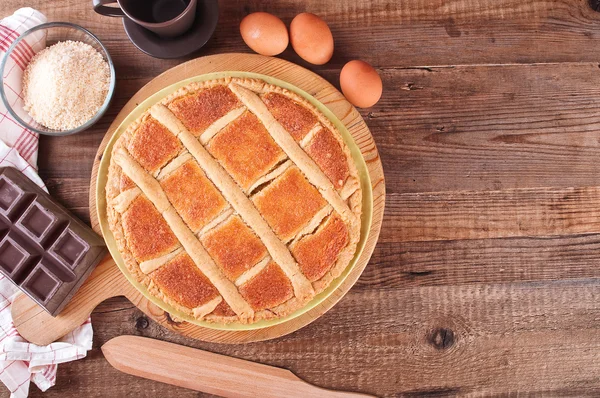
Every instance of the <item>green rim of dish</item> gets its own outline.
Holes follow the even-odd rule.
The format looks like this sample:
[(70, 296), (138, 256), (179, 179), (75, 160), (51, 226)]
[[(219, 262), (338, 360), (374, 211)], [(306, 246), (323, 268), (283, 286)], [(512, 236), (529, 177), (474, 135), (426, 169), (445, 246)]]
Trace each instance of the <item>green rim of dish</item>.
[[(350, 133), (340, 120), (323, 104), (306, 92), (284, 81), (269, 76), (256, 73), (231, 71), (205, 74), (186, 79), (171, 85), (161, 90), (140, 103), (123, 121), (116, 130), (104, 151), (98, 172), (96, 198), (100, 226), (108, 248), (117, 265), (130, 283), (150, 301), (173, 316), (199, 326), (216, 330), (243, 331), (260, 329), (280, 324), (298, 317), (319, 305), (340, 286), (353, 269), (365, 246), (372, 220), (372, 191), (370, 179), (365, 161), (359, 149)], [(250, 324), (221, 324), (198, 320), (180, 311), (149, 293), (146, 287), (137, 281), (131, 274), (124, 263), (107, 220), (105, 191), (108, 175), (108, 171), (113, 145), (130, 124), (134, 121), (149, 108), (180, 88), (193, 82), (200, 82), (228, 77), (249, 78), (261, 79), (267, 82), (287, 89), (303, 97), (311, 103), (331, 121), (339, 131), (348, 146), (359, 173), (363, 193), (362, 200), (361, 234), (354, 257), (340, 276), (332, 281), (326, 289), (317, 295), (303, 307), (287, 316), (270, 320), (264, 320)]]

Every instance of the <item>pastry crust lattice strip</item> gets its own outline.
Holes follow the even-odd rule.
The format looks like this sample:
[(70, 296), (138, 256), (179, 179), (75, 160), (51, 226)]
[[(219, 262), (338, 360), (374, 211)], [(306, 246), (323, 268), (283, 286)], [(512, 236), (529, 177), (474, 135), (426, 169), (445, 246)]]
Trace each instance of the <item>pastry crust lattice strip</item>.
[(230, 123), (240, 116), (247, 109), (244, 107), (234, 109), (221, 118), (216, 121), (203, 132), (200, 137), (200, 141), (205, 145), (218, 133)]
[(231, 82), (230, 88), (246, 106), (249, 110), (257, 116), (275, 141), (302, 172), (307, 178), (311, 184), (318, 188), (324, 198), (343, 218), (354, 226), (358, 224), (358, 219), (334, 188), (329, 179), (319, 167), (284, 128), (278, 123), (258, 96), (253, 91)]
[(314, 292), (312, 285), (300, 270), (288, 247), (278, 238), (245, 194), (230, 176), (208, 152), (197, 138), (193, 136), (168, 108), (161, 104), (157, 104), (150, 109), (151, 115), (178, 137), (195, 159), (208, 177), (245, 221), (262, 241), (273, 259), (281, 268), (291, 282), (293, 287), (295, 296), (302, 299), (313, 296)]
[(197, 238), (177, 213), (168, 200), (158, 181), (141, 167), (124, 148), (119, 148), (114, 155), (114, 160), (128, 177), (136, 184), (162, 215), (189, 256), (211, 282), (238, 316), (242, 319), (252, 318), (254, 311), (238, 291), (234, 284), (229, 281), (222, 273)]

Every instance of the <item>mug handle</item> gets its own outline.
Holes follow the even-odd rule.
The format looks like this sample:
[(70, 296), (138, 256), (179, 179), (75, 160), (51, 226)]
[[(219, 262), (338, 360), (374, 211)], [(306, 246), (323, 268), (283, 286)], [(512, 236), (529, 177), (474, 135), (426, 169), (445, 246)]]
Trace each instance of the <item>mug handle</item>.
[(100, 14), (105, 16), (116, 17), (121, 17), (125, 16), (122, 10), (118, 7), (107, 7), (106, 4), (117, 3), (117, 0), (93, 0), (93, 5), (94, 11)]

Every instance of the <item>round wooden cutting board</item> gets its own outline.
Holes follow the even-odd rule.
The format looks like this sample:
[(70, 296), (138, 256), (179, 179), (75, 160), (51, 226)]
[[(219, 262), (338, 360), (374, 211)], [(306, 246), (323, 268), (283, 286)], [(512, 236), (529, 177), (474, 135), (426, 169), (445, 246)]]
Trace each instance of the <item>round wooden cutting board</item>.
[(307, 92), (328, 107), (349, 130), (364, 157), (372, 185), (373, 201), (373, 214), (371, 227), (362, 253), (347, 277), (333, 293), (317, 306), (305, 313), (284, 323), (260, 329), (242, 331), (216, 330), (177, 320), (148, 300), (132, 286), (109, 256), (99, 265), (62, 313), (53, 319), (26, 297), (20, 297), (13, 309), (13, 317), (18, 330), (26, 339), (39, 344), (46, 344), (65, 334), (83, 322), (97, 304), (109, 297), (124, 295), (148, 316), (165, 327), (190, 337), (210, 342), (231, 343), (252, 342), (276, 338), (293, 332), (312, 322), (335, 305), (357, 281), (367, 264), (376, 244), (381, 227), (385, 202), (385, 185), (382, 166), (373, 137), (364, 121), (358, 112), (335, 87), (313, 72), (285, 60), (253, 54), (232, 53), (202, 57), (184, 63), (165, 72), (152, 80), (136, 93), (116, 117), (99, 147), (94, 161), (90, 186), (90, 218), (93, 229), (101, 234), (96, 207), (96, 186), (98, 169), (102, 155), (114, 132), (135, 107), (144, 100), (162, 89), (187, 78), (212, 72), (235, 71), (253, 72), (268, 75), (285, 81)]

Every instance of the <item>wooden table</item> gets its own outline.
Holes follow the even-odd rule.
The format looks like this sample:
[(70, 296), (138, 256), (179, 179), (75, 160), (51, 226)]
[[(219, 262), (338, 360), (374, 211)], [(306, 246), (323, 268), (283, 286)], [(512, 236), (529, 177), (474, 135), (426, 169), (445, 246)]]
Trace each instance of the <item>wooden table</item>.
[[(333, 310), (303, 330), (275, 341), (236, 346), (216, 345), (186, 339), (153, 324), (125, 299), (115, 299), (101, 305), (93, 315), (95, 346), (86, 359), (59, 366), (57, 385), (42, 396), (85, 396), (192, 397), (198, 393), (118, 373), (104, 359), (98, 347), (109, 339), (122, 333), (149, 336), (290, 369), (305, 380), (323, 387), (359, 391), (385, 396), (503, 395), (509, 393), (590, 396), (600, 395), (600, 340), (597, 336), (600, 316), (600, 17), (587, 0), (520, 0), (286, 1), (227, 1), (221, 1), (221, 18), (213, 40), (198, 55), (247, 50), (237, 28), (242, 17), (251, 11), (271, 11), (288, 23), (298, 12), (309, 11), (319, 14), (329, 23), (337, 43), (333, 61), (322, 67), (309, 66), (289, 49), (281, 57), (308, 67), (338, 86), (339, 69), (350, 59), (363, 59), (376, 66), (384, 81), (384, 96), (377, 106), (361, 111), (376, 139), (386, 174), (388, 196), (382, 233), (371, 262), (355, 287)], [(157, 60), (140, 53), (126, 38), (120, 20), (96, 16), (89, 0), (1, 0), (0, 17), (26, 3), (46, 13), (50, 20), (76, 22), (94, 31), (106, 45), (115, 61), (118, 78), (116, 97), (107, 115), (89, 133), (63, 138), (41, 137), (40, 173), (54, 196), (88, 221), (88, 185), (93, 156), (109, 124), (126, 101), (151, 78), (182, 61)], [(41, 396), (34, 386), (31, 396)]]

